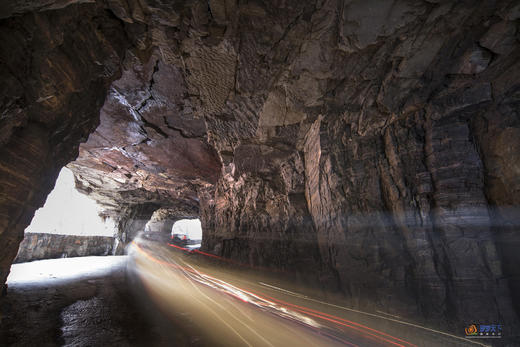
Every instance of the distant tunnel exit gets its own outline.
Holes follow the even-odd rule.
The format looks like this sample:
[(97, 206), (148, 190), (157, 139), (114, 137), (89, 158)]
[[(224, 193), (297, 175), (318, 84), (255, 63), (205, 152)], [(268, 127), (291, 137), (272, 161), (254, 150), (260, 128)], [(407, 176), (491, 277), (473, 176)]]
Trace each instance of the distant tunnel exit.
[(190, 248), (199, 248), (202, 240), (202, 232), (201, 223), (199, 219), (183, 219), (175, 222), (172, 228), (171, 235), (171, 241), (175, 244)]

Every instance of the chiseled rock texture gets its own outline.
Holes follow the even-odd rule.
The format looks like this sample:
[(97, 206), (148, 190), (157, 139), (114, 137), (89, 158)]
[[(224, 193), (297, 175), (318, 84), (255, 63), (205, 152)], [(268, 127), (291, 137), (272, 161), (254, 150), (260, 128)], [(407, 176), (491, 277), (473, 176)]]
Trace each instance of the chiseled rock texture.
[(520, 4), (516, 1), (434, 1), (376, 0), (266, 1), (200, 0), (169, 2), (158, 0), (64, 1), (34, 0), (6, 8), (0, 26), (2, 92), (0, 134), (0, 240), (7, 251), (0, 256), (0, 269), (4, 280), (24, 229), (52, 186), (58, 169), (70, 161), (79, 188), (105, 206), (107, 214), (119, 219), (121, 244), (128, 242), (160, 207), (176, 211), (171, 215), (202, 218), (204, 249), (252, 265), (280, 269), (296, 277), (343, 294), (348, 304), (372, 311), (379, 310), (460, 333), (465, 324), (476, 322), (503, 322), (511, 335), (517, 327), (520, 308), (519, 237), (520, 173)]
[(172, 231), (172, 228), (176, 221), (183, 219), (189, 218), (198, 215), (198, 211), (195, 213), (184, 214), (178, 212), (185, 212), (174, 209), (162, 208), (155, 210), (153, 214), (147, 224), (144, 231), (154, 233), (159, 233), (169, 237)]
[(73, 5), (57, 10), (39, 12), (39, 3), (35, 0), (33, 8), (30, 2), (23, 2), (29, 7), (17, 9), (26, 13), (2, 19), (0, 23), (0, 73), (2, 80), (0, 92), (0, 237), (2, 248), (0, 255), (0, 281), (5, 282), (12, 261), (16, 255), (18, 246), (24, 235), (24, 230), (31, 220), (35, 210), (42, 206), (57, 177), (59, 170), (77, 156), (79, 144), (97, 127), (99, 120), (99, 111), (106, 97), (106, 91), (112, 80), (119, 77), (121, 60), (130, 44), (120, 23), (102, 4)]
[(104, 256), (113, 254), (115, 238), (106, 236), (88, 236), (66, 235), (43, 233), (26, 233), (24, 238), (19, 247), (18, 253), (13, 263), (20, 263), (37, 260), (48, 259), (71, 257), (88, 256)]

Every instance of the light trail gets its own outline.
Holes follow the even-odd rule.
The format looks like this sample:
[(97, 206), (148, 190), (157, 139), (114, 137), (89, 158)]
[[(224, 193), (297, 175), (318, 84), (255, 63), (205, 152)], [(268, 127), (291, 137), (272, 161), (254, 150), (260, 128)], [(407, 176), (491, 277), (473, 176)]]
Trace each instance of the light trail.
[[(212, 284), (208, 284), (208, 282), (195, 279), (198, 282), (216, 289), (224, 288), (223, 292), (224, 292), (243, 302), (255, 305), (260, 307), (280, 310), (280, 308), (274, 303), (260, 296), (246, 290), (237, 287), (221, 280), (200, 272), (188, 264), (184, 263), (187, 267), (191, 268), (193, 272), (205, 279), (209, 279)], [(300, 316), (296, 320), (307, 325), (310, 325), (311, 328), (319, 329), (321, 327), (313, 321)], [(253, 329), (236, 318), (237, 317), (232, 316), (235, 320), (244, 325), (258, 337), (267, 344), (274, 347), (275, 346), (266, 340)], [(294, 319), (294, 313), (286, 309), (282, 309), (283, 314), (279, 315), (280, 316), (287, 319)], [(349, 342), (332, 335), (325, 333), (324, 334), (331, 338), (337, 340), (346, 345), (356, 347), (358, 346)], [(196, 288), (200, 293), (210, 300), (216, 305), (220, 307), (224, 310), (225, 308), (210, 298), (205, 295), (197, 288)], [(248, 296), (252, 296), (256, 299), (260, 300), (260, 302), (248, 299)], [(179, 267), (182, 269), (186, 269), (186, 267)], [(242, 295), (245, 293), (249, 295)]]
[[(347, 326), (356, 330), (365, 329), (381, 335), (386, 336), (390, 338), (403, 343), (409, 346), (418, 347), (417, 345), (411, 343), (388, 334), (355, 322), (351, 321), (335, 316), (322, 312), (308, 308), (286, 302), (267, 296), (267, 298), (285, 305), (293, 307), (297, 310), (314, 316), (318, 316), (323, 319), (331, 321), (341, 325)], [(405, 347), (400, 344), (396, 344), (395, 342), (389, 341), (383, 338), (386, 341), (390, 343), (395, 345)], [(354, 328), (353, 326), (346, 324), (348, 323), (356, 326), (360, 328)], [(371, 333), (367, 333), (371, 335)]]
[[(337, 326), (349, 328), (358, 332), (365, 338), (376, 341), (380, 343), (387, 343), (395, 346), (402, 347), (408, 346), (417, 347), (415, 345), (380, 331), (350, 321), (308, 308), (288, 303), (281, 300), (275, 299), (264, 294), (258, 294), (238, 287), (222, 280), (199, 271), (192, 266), (182, 261), (183, 265), (166, 262), (156, 258), (144, 250), (134, 242), (134, 245), (139, 252), (145, 254), (147, 258), (157, 263), (181, 270), (190, 281), (190, 283), (199, 293), (219, 307), (224, 310), (225, 308), (201, 292), (191, 281), (193, 281), (232, 296), (241, 301), (258, 307), (275, 314), (283, 318), (298, 322), (307, 326), (317, 329), (324, 328), (312, 319), (310, 316), (333, 323)], [(290, 291), (261, 282), (262, 285), (302, 298), (306, 297)], [(324, 334), (331, 338), (341, 341), (341, 343), (353, 346), (355, 346), (349, 342), (329, 334)], [(265, 340), (255, 331), (246, 325), (247, 328), (266, 343), (272, 345), (271, 343)], [(188, 250), (182, 247), (170, 244), (170, 246), (184, 251)], [(402, 341), (404, 344), (397, 343), (394, 341)]]
[(261, 285), (264, 286), (277, 290), (281, 292), (287, 293), (294, 296), (305, 299), (308, 299), (308, 297), (304, 295), (297, 293), (281, 288), (271, 285), (261, 282), (257, 282)]
[[(250, 331), (263, 341), (268, 345), (272, 347), (275, 347), (272, 343), (267, 340), (247, 324), (243, 322), (238, 319), (233, 315), (231, 315), (235, 320), (244, 326)], [(201, 294), (216, 305), (220, 307), (224, 310), (226, 309), (221, 305), (201, 292), (199, 289), (194, 286)], [(203, 276), (201, 273), (194, 268), (188, 264), (184, 263), (199, 275), (199, 276)]]
[[(344, 310), (377, 318), (412, 327), (428, 331), (436, 334), (440, 334), (445, 336), (469, 343), (485, 347), (492, 347), (491, 345), (485, 344), (477, 341), (471, 340), (465, 338), (441, 331), (430, 328), (420, 325), (404, 321), (375, 314), (354, 309), (338, 305), (315, 299), (306, 296), (301, 294), (288, 291), (283, 291), (290, 295), (307, 300)], [(273, 286), (268, 285), (266, 286), (271, 287), (278, 288)], [(258, 282), (261, 284), (266, 285), (260, 282)]]
[[(473, 340), (471, 340), (445, 332), (427, 327), (398, 319), (399, 318), (392, 315), (389, 315), (395, 318), (386, 317), (381, 315), (354, 309), (311, 298), (302, 294), (294, 292), (268, 284), (259, 281), (259, 284), (272, 289), (280, 291), (289, 295), (332, 307), (360, 314), (385, 320), (419, 329), (427, 331), (435, 334), (439, 334), (444, 336), (462, 341), (466, 343), (473, 344), (485, 347), (491, 347), (490, 345)], [(230, 262), (236, 265), (244, 266), (244, 265), (219, 256), (197, 250), (191, 252), (207, 256), (227, 262)], [(190, 250), (176, 245), (168, 244), (170, 246), (182, 250), (186, 252), (190, 252)]]
[[(199, 300), (194, 297), (193, 298), (193, 299), (201, 303), (218, 319), (235, 334), (243, 341), (249, 346), (252, 347), (248, 340), (247, 340), (229, 324), (223, 319), (213, 310), (208, 306), (210, 305), (205, 305)], [(188, 281), (193, 287), (197, 292), (210, 301), (215, 304), (215, 305), (224, 309), (224, 308), (206, 295), (190, 281)]]
[(276, 269), (261, 267), (256, 266), (246, 265), (242, 263), (234, 261), (230, 259), (213, 254), (202, 251), (198, 249), (191, 249), (173, 244), (167, 243), (168, 246), (181, 250), (188, 253), (193, 253), (203, 255), (203, 256), (219, 260), (224, 262), (242, 267), (245, 267), (253, 269), (262, 271), (277, 272), (281, 273), (285, 272)]
[(389, 316), (396, 318), (400, 318), (400, 316), (395, 315), (391, 314), (378, 310), (376, 310), (376, 312)]
[[(399, 347), (417, 347), (418, 345), (387, 333), (356, 322), (304, 306), (298, 305), (272, 297), (258, 291), (258, 285), (281, 294), (339, 309), (426, 331), (430, 333), (437, 334), (469, 344), (489, 347), (489, 345), (473, 340), (469, 340), (458, 336), (397, 319), (398, 316), (389, 315), (396, 318), (391, 318), (342, 306), (312, 298), (308, 296), (263, 282), (251, 283), (244, 279), (238, 279), (248, 287), (252, 286), (257, 289), (247, 290), (198, 270), (180, 258), (178, 259), (182, 264), (174, 263), (156, 258), (133, 241), (135, 248), (148, 259), (154, 262), (182, 272), (192, 286), (196, 284), (205, 286), (241, 302), (256, 307), (265, 312), (284, 319), (304, 326), (318, 334), (346, 345), (355, 346), (354, 344), (326, 331), (331, 326), (344, 334), (350, 331), (357, 333), (361, 337), (381, 344)], [(192, 250), (172, 244), (167, 245), (186, 253), (197, 254), (237, 265), (246, 266), (222, 257), (197, 250)], [(260, 334), (238, 318), (233, 314), (229, 313), (233, 320), (242, 325), (259, 340), (266, 345), (272, 345), (272, 343), (264, 339)], [(249, 314), (231, 301), (230, 302), (235, 313), (243, 316), (249, 321), (255, 320)], [(201, 292), (199, 294), (203, 295), (221, 310), (227, 310), (222, 305)], [(425, 335), (421, 338), (431, 339)]]
[[(294, 307), (294, 309), (300, 312), (320, 318), (340, 325), (345, 326), (369, 335), (374, 337), (379, 340), (384, 341), (397, 346), (403, 347), (405, 346), (395, 342), (374, 334), (364, 330), (369, 330), (381, 335), (386, 336), (406, 344), (413, 347), (417, 347), (418, 346), (408, 342), (375, 329), (370, 328), (361, 324), (350, 321), (312, 309), (293, 304), (262, 294), (265, 298), (258, 294), (241, 289), (248, 293), (264, 299), (267, 298), (274, 301), (284, 305)], [(347, 322), (351, 324), (356, 325), (356, 327), (342, 322)], [(327, 318), (326, 316), (331, 317)]]
[[(247, 291), (234, 286), (228, 283), (215, 278), (211, 276), (200, 272), (188, 264), (189, 268), (178, 264), (172, 264), (156, 258), (147, 252), (136, 243), (132, 243), (137, 251), (148, 259), (156, 263), (180, 270), (197, 282), (213, 288), (218, 289), (217, 283), (232, 290), (223, 290), (223, 292), (243, 302), (263, 308), (267, 312), (272, 312), (273, 308), (278, 311), (277, 316), (293, 321), (297, 322), (314, 330), (320, 335), (322, 335), (348, 346), (355, 347), (360, 347), (357, 345), (349, 342), (343, 339), (320, 330), (321, 326), (309, 318), (269, 301)], [(206, 279), (210, 279), (211, 283), (192, 277), (194, 274)], [(260, 337), (263, 341), (264, 339), (255, 332), (255, 335)], [(246, 297), (239, 293), (247, 293)], [(219, 304), (212, 300), (214, 304), (221, 306)], [(249, 297), (257, 299), (252, 301)], [(273, 344), (268, 342), (269, 346)], [(200, 289), (196, 288), (199, 293)], [(228, 326), (226, 321), (226, 326)]]

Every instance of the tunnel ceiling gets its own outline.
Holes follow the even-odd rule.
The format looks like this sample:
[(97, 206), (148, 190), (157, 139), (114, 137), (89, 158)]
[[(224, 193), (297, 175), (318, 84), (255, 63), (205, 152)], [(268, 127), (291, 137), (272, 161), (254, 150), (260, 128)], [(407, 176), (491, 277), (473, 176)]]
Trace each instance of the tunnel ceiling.
[[(394, 313), (439, 322), (461, 322), (464, 312), (472, 311), (475, 320), (493, 322), (507, 316), (513, 321), (520, 304), (520, 276), (514, 264), (518, 264), (518, 214), (514, 207), (520, 205), (520, 67), (519, 32), (520, 5), (514, 1), (407, 1), (403, 0), (255, 1), (209, 0), (176, 1), (146, 0), (31, 1), (2, 4), (0, 39), (0, 109), (0, 239), (6, 250), (0, 257), (1, 279), (5, 279), (24, 229), (53, 186), (58, 170), (66, 164), (75, 172), (78, 188), (103, 204), (110, 213), (121, 218), (121, 227), (142, 228), (130, 218), (148, 218), (160, 206), (181, 215), (201, 217), (205, 250), (252, 264), (285, 269), (343, 294), (354, 305), (398, 307)], [(465, 297), (479, 298), (476, 309)]]
[(151, 49), (151, 53), (146, 56), (144, 64), (131, 51), (127, 51), (123, 65), (122, 76), (112, 84), (100, 113), (100, 125), (89, 137), (88, 141), (80, 145), (78, 158), (68, 166), (75, 172), (77, 188), (94, 198), (107, 209), (107, 214), (116, 213), (125, 205), (152, 203), (165, 207), (172, 207), (182, 210), (189, 216), (198, 214), (198, 191), (214, 185), (220, 173), (220, 164), (216, 151), (208, 144), (204, 119), (194, 115), (187, 99), (188, 92), (183, 76), (182, 70), (174, 66), (163, 63), (158, 49)]

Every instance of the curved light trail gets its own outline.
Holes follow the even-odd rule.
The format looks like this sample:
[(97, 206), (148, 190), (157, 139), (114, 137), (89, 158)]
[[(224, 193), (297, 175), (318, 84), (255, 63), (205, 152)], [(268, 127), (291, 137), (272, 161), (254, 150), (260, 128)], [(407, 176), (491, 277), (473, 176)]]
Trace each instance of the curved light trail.
[[(235, 263), (215, 255), (197, 250), (191, 250), (169, 243), (170, 248), (148, 241), (140, 240), (133, 243), (130, 252), (136, 273), (152, 299), (166, 311), (172, 314), (181, 314), (189, 318), (198, 336), (212, 345), (275, 346), (291, 345), (328, 346), (381, 346), (414, 347), (426, 345), (460, 346), (465, 345), (483, 344), (433, 330), (395, 319), (355, 310), (326, 302), (251, 278), (246, 275), (223, 269), (203, 261), (205, 257)], [(362, 322), (351, 317), (344, 316), (338, 308), (347, 314), (350, 310), (354, 314), (362, 313), (368, 315)], [(312, 302), (312, 307), (302, 304), (302, 300)], [(401, 333), (397, 337), (395, 331)], [(371, 324), (366, 325), (368, 319)]]

